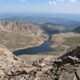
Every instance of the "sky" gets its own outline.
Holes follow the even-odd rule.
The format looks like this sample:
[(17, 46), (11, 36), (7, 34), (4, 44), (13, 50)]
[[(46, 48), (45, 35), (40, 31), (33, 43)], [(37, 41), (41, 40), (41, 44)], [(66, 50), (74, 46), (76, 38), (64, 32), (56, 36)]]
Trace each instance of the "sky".
[(0, 13), (71, 13), (80, 14), (80, 0), (0, 0)]

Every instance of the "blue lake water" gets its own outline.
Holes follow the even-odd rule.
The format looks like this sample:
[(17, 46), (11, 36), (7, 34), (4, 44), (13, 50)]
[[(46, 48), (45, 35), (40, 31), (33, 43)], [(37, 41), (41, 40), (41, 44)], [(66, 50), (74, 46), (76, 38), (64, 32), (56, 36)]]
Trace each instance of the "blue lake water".
[(45, 41), (44, 43), (39, 46), (31, 48), (24, 49), (16, 51), (14, 51), (14, 54), (18, 55), (29, 54), (46, 54), (44, 53), (55, 51), (54, 49), (50, 47), (52, 43), (49, 41)]

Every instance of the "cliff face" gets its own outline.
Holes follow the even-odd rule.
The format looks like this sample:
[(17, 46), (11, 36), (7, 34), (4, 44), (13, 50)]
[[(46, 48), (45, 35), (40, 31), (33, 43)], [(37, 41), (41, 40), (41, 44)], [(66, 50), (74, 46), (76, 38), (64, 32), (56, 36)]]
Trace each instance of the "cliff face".
[(54, 61), (53, 59), (49, 61), (45, 61), (44, 59), (40, 59), (38, 62), (38, 60), (33, 62), (33, 64), (31, 65), (28, 64), (24, 61), (18, 58), (14, 55), (7, 49), (3, 46), (0, 46), (0, 80), (80, 80), (80, 47), (78, 47), (75, 49), (69, 52), (58, 58)]

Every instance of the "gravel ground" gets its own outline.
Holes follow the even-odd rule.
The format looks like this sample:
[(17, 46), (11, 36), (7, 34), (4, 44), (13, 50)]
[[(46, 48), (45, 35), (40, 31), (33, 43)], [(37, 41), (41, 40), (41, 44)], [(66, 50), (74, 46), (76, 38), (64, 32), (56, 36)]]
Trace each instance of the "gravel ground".
[(44, 60), (48, 61), (56, 59), (58, 56), (46, 55), (20, 55), (19, 57), (25, 60), (27, 63), (32, 64), (32, 62), (43, 58)]

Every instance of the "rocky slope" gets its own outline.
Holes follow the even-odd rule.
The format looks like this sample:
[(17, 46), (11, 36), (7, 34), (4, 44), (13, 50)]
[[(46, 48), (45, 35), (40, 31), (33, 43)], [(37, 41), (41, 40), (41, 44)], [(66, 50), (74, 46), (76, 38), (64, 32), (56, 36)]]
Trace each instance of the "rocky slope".
[(80, 26), (79, 26), (73, 30), (73, 32), (78, 33), (80, 33)]
[(50, 35), (60, 33), (64, 31), (65, 29), (62, 25), (53, 23), (47, 22), (48, 23), (43, 23), (42, 25), (42, 29), (47, 33)]
[(63, 26), (51, 23), (37, 23), (39, 24), (35, 23), (26, 23), (28, 22), (24, 23), (26, 22), (14, 21), (0, 21), (0, 44), (4, 45), (9, 49), (13, 51), (14, 51), (26, 48), (39, 46), (40, 45), (45, 41), (49, 40), (48, 39), (50, 40), (52, 35), (56, 33), (59, 33), (63, 31), (64, 29), (64, 27)]
[(13, 21), (0, 21), (0, 43), (4, 45), (13, 51), (16, 50), (23, 48), (33, 47), (37, 46), (41, 44), (47, 39), (48, 39), (48, 37), (45, 33), (44, 35), (44, 32), (41, 28), (41, 26), (37, 24), (28, 23)]
[(57, 60), (51, 59), (50, 61), (44, 60), (46, 59), (41, 59), (33, 62), (32, 65), (27, 64), (26, 62), (18, 58), (14, 55), (7, 49), (3, 46), (0, 46), (0, 80), (80, 80), (80, 47), (78, 47), (75, 49), (71, 51), (70, 51), (62, 56), (56, 59)]
[(63, 53), (67, 52), (67, 51), (69, 48), (75, 46), (73, 47), (78, 46), (80, 45), (80, 34), (79, 33), (71, 32), (65, 32), (67, 33), (63, 33), (52, 35), (51, 41), (53, 44), (52, 43), (51, 47), (56, 49), (59, 53)]

